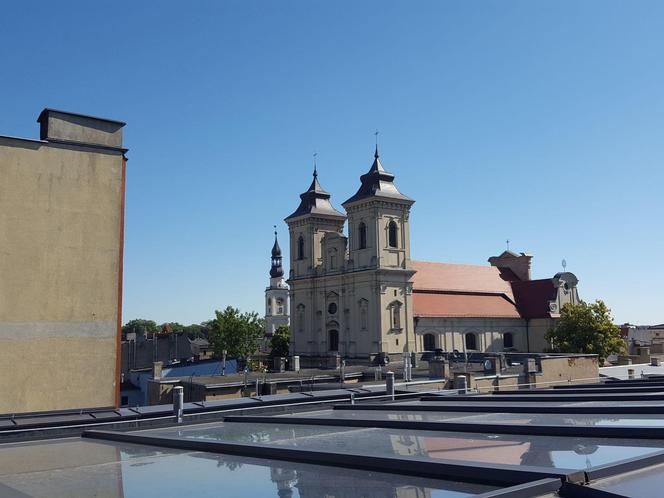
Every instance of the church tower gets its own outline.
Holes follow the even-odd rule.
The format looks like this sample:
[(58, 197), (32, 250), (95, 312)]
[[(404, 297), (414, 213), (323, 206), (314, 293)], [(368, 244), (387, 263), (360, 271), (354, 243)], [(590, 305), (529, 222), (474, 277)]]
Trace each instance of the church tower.
[(289, 225), (290, 241), (290, 270), (288, 282), (290, 289), (290, 300), (293, 312), (290, 341), (291, 353), (314, 356), (333, 355), (340, 351), (340, 336), (343, 332), (343, 305), (340, 300), (341, 286), (338, 280), (345, 268), (346, 254), (346, 237), (342, 236), (346, 217), (332, 206), (330, 199), (331, 195), (322, 188), (319, 182), (316, 168), (314, 167), (313, 179), (308, 189), (300, 195), (300, 203), (297, 209), (284, 220)]
[(346, 217), (332, 206), (330, 199), (331, 195), (322, 188), (319, 182), (316, 168), (314, 168), (313, 179), (307, 191), (300, 195), (301, 202), (295, 212), (288, 216), (285, 220), (289, 227), (290, 237), (290, 271), (289, 280), (310, 276), (315, 273), (318, 266), (333, 266), (337, 269), (341, 268), (345, 255), (345, 250), (332, 261), (325, 261), (327, 255), (323, 252), (324, 238), (332, 238), (333, 234), (343, 238), (343, 228)]
[(413, 319), (411, 278), (415, 273), (410, 264), (410, 246), (409, 223), (410, 208), (414, 201), (400, 192), (394, 183), (395, 176), (384, 169), (379, 158), (378, 147), (376, 147), (373, 163), (368, 172), (360, 177), (361, 185), (357, 192), (342, 204), (348, 215), (349, 260), (348, 267), (358, 274), (366, 273), (372, 275), (376, 290), (374, 296), (365, 303), (370, 319), (369, 332), (380, 353), (391, 353), (403, 351), (415, 351), (415, 340)]
[(271, 253), (270, 285), (266, 288), (265, 295), (266, 308), (265, 315), (265, 336), (268, 337), (272, 336), (278, 327), (289, 324), (289, 312), (288, 289), (285, 284), (283, 278), (282, 255), (280, 247), (278, 243), (276, 229), (274, 233), (275, 238)]

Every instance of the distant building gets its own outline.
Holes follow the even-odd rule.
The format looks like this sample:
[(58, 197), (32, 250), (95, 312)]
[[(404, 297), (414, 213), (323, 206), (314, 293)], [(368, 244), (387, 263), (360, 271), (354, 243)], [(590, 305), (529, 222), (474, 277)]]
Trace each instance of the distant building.
[(190, 340), (185, 334), (165, 333), (158, 333), (147, 336), (143, 334), (128, 333), (126, 340), (122, 341), (121, 348), (121, 373), (126, 374), (134, 370), (152, 369), (154, 362), (162, 362), (164, 366), (175, 365), (186, 362), (193, 362), (200, 353), (200, 348), (204, 340)]
[(490, 266), (421, 262), (413, 261), (412, 266), (417, 272), (413, 278), (414, 313), (418, 337), (422, 338), (422, 350), (430, 350), (499, 352), (503, 351), (542, 352), (550, 346), (545, 339), (546, 332), (553, 328), (564, 304), (579, 302), (576, 276), (569, 272), (558, 273), (551, 278), (531, 280), (530, 263), (533, 256), (505, 251), (500, 256), (489, 258)]
[(119, 405), (121, 301), (126, 150), (122, 143), (123, 122), (45, 108), (39, 116), (40, 140), (0, 136), (0, 347), (0, 375), (4, 380), (0, 406), (0, 413), (53, 410), (87, 407), (115, 406)]
[(268, 340), (280, 326), (288, 326), (289, 322), (289, 302), (288, 298), (289, 292), (283, 278), (282, 253), (277, 238), (277, 232), (274, 231), (275, 238), (271, 253), (270, 283), (265, 292), (265, 336)]
[[(312, 357), (337, 355), (360, 358), (440, 348), (450, 351), (544, 351), (548, 346), (544, 334), (553, 327), (563, 304), (578, 302), (577, 278), (570, 272), (559, 273), (550, 279), (532, 280), (530, 270), (532, 256), (507, 251), (489, 260), (491, 266), (465, 265), (411, 261), (409, 225), (411, 207), (415, 201), (400, 192), (394, 182), (395, 176), (384, 169), (376, 149), (372, 166), (360, 179), (361, 183), (357, 193), (343, 203), (347, 215), (332, 207), (330, 194), (321, 187), (315, 168), (313, 180), (307, 191), (301, 194), (299, 207), (285, 219), (290, 232), (290, 272), (288, 281), (293, 318), (291, 326), (291, 349), (293, 354)], [(348, 236), (343, 235), (347, 221)]]
[(664, 324), (652, 325), (634, 325), (627, 323), (620, 326), (621, 330), (621, 334), (627, 341), (630, 351), (636, 346), (655, 346), (659, 353), (659, 349), (664, 348)]

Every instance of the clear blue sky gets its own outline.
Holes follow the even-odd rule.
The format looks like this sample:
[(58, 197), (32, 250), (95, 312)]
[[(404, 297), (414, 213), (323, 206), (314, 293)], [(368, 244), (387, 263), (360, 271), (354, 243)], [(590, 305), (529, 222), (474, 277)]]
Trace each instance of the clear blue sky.
[(563, 257), (579, 278), (582, 299), (605, 299), (619, 322), (664, 323), (664, 26), (663, 1), (333, 1), (240, 1), (5, 2), (0, 15), (0, 134), (36, 137), (36, 116), (44, 106), (124, 120), (128, 160), (124, 300), (124, 321), (137, 317), (187, 323), (204, 321), (226, 305), (263, 312), (263, 290), (267, 284), (273, 223), (278, 225), (285, 249), (287, 231), (282, 219), (294, 209), (310, 181), (312, 153), (317, 150), (321, 184), (332, 193), (336, 207), (353, 193), (371, 163), (374, 129), (380, 129), (381, 158), (403, 192), (417, 200), (412, 211), (412, 254), (415, 259), (482, 264), (503, 250), (509, 237), (512, 249), (533, 253), (534, 278), (549, 277), (560, 270)]

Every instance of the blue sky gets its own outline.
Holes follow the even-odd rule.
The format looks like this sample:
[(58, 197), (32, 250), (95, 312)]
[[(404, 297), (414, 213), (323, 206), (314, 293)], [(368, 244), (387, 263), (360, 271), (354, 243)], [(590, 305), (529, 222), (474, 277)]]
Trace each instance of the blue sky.
[(657, 1), (334, 1), (241, 1), (6, 2), (0, 15), (0, 134), (36, 137), (38, 111), (47, 106), (127, 121), (124, 140), (128, 149), (124, 299), (124, 321), (140, 316), (162, 321), (201, 322), (226, 305), (262, 312), (274, 223), (287, 249), (285, 218), (294, 208), (310, 181), (313, 151), (317, 151), (321, 184), (332, 194), (336, 206), (355, 192), (372, 159), (374, 129), (380, 130), (381, 158), (402, 191), (417, 200), (411, 212), (413, 259), (484, 264), (511, 240), (511, 249), (532, 253), (534, 278), (547, 278), (560, 270), (563, 257), (580, 279), (579, 292), (584, 300), (605, 299), (618, 322), (664, 323), (664, 203), (661, 192), (664, 181), (664, 3)]

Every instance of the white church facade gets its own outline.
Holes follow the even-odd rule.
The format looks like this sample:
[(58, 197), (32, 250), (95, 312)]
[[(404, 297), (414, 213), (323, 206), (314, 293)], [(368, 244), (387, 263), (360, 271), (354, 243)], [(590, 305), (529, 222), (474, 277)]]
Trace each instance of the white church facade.
[(433, 349), (468, 351), (543, 351), (547, 346), (544, 335), (553, 325), (564, 303), (578, 301), (576, 276), (568, 272), (557, 274), (552, 279), (532, 280), (530, 274), (531, 255), (506, 252), (489, 260), (490, 265), (464, 265), (411, 261), (409, 224), (410, 212), (414, 200), (401, 193), (394, 183), (394, 175), (383, 169), (377, 149), (371, 167), (363, 176), (357, 193), (343, 203), (345, 215), (332, 205), (331, 195), (321, 187), (316, 170), (310, 187), (301, 195), (299, 207), (284, 220), (289, 226), (290, 268), (288, 281), (291, 319), (291, 354), (318, 358), (334, 355), (352, 358), (362, 358)]

